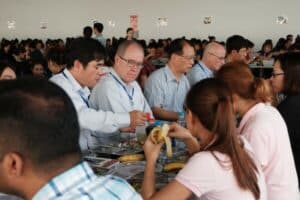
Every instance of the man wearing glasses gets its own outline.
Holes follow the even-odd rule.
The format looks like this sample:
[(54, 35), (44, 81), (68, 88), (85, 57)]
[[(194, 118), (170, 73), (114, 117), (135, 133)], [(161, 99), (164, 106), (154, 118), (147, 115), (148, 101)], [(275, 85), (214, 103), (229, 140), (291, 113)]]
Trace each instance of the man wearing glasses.
[(169, 56), (169, 60), (166, 66), (152, 73), (147, 81), (145, 85), (144, 92), (147, 99), (152, 109), (154, 116), (158, 119), (170, 121), (174, 121), (178, 120), (180, 112), (183, 112), (183, 105), (186, 94), (190, 87), (189, 82), (185, 75), (192, 67), (194, 62), (195, 54), (194, 48), (192, 46), (187, 40), (183, 39), (176, 39), (171, 42), (168, 52)]
[(100, 142), (97, 136), (99, 131), (109, 133), (116, 131), (121, 128), (140, 125), (144, 123), (144, 117), (142, 112), (138, 111), (116, 113), (108, 111), (98, 110), (91, 108), (89, 101), (90, 90), (88, 89), (94, 87), (100, 78), (104, 74), (101, 67), (103, 63), (102, 62), (104, 58), (104, 47), (96, 40), (89, 38), (77, 38), (71, 43), (70, 50), (67, 55), (67, 65), (65, 70), (49, 79), (64, 89), (71, 99), (76, 109), (80, 125), (81, 132), (79, 141), (81, 149), (84, 153), (87, 149), (92, 149), (98, 146)]
[[(92, 91), (90, 98), (90, 106), (97, 110), (110, 111), (117, 113), (128, 113), (134, 110), (142, 111), (143, 115), (145, 121), (146, 113), (152, 113), (152, 112), (147, 102), (139, 85), (136, 80), (142, 68), (143, 68), (144, 52), (143, 48), (136, 41), (132, 40), (127, 40), (120, 44), (117, 50), (115, 57), (115, 63), (113, 67), (107, 75), (102, 79), (98, 83)], [(136, 127), (134, 124), (133, 126), (129, 126), (121, 130), (121, 132), (133, 132)]]
[(225, 62), (225, 58), (226, 52), (225, 48), (221, 44), (214, 42), (212, 42), (208, 44), (204, 50), (203, 56), (202, 60), (195, 64), (192, 69), (188, 72), (187, 77), (191, 86), (203, 79), (208, 78), (210, 78), (214, 76), (214, 72), (219, 70), (221, 67)]

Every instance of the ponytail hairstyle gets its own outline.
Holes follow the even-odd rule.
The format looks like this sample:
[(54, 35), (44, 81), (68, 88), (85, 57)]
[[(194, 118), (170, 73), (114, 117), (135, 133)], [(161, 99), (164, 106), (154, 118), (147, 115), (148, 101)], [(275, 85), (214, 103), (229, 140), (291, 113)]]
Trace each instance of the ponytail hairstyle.
[(259, 100), (260, 101), (265, 103), (269, 103), (273, 105), (274, 107), (276, 104), (276, 100), (275, 93), (274, 93), (272, 88), (269, 82), (269, 81), (266, 80), (262, 78), (259, 78), (255, 77), (254, 82), (255, 85), (254, 86), (256, 89), (255, 95), (255, 99)]
[(226, 83), (230, 90), (233, 94), (237, 94), (241, 97), (245, 99), (249, 99), (256, 100), (259, 102), (269, 103), (273, 103), (274, 99), (272, 90), (268, 82), (263, 79), (254, 77), (248, 65), (243, 62), (231, 62), (222, 66), (222, 67), (216, 74), (216, 78)]
[(185, 105), (198, 119), (205, 128), (209, 130), (214, 134), (216, 134), (215, 141), (205, 150), (211, 152), (220, 164), (222, 167), (222, 161), (218, 158), (214, 152), (219, 152), (227, 155), (231, 160), (233, 171), (238, 184), (241, 189), (250, 191), (257, 200), (260, 196), (260, 190), (259, 190), (257, 174), (258, 170), (254, 162), (244, 149), (242, 141), (238, 137), (236, 133), (235, 123), (235, 119), (230, 91), (223, 82), (214, 78), (204, 79), (193, 86), (187, 95)]

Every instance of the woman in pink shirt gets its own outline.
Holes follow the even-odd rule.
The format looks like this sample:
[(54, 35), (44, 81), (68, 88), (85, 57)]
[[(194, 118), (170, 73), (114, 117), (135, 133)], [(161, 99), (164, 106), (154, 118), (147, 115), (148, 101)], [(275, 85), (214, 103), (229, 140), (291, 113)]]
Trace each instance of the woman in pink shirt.
[(280, 114), (275, 108), (268, 104), (263, 103), (263, 99), (267, 96), (266, 90), (262, 90), (263, 85), (261, 80), (253, 76), (250, 69), (245, 63), (228, 63), (219, 70), (216, 75), (217, 79), (224, 81), (232, 92), (233, 103), (235, 112), (242, 118), (238, 128), (238, 133), (245, 137), (249, 142), (252, 147), (256, 157), (259, 161), (262, 167), (265, 176), (267, 187), (267, 193), (268, 199), (275, 200), (294, 200), (298, 199), (298, 184), (296, 171), (286, 124)]
[[(176, 124), (171, 124), (169, 135), (183, 140), (187, 146), (191, 154), (195, 153), (173, 181), (159, 191), (155, 193), (155, 166), (162, 144), (153, 144), (149, 137), (145, 143), (144, 148), (145, 155), (147, 160), (142, 187), (142, 195), (144, 199), (157, 199), (161, 200), (166, 199), (170, 200), (185, 199), (192, 197), (203, 200), (242, 200), (266, 199), (264, 178), (258, 163), (251, 158), (248, 144), (236, 135), (235, 126), (235, 122), (230, 93), (223, 83), (214, 79), (206, 79), (194, 85), (188, 93), (186, 99), (186, 119), (188, 130)], [(200, 140), (200, 145), (197, 141)]]

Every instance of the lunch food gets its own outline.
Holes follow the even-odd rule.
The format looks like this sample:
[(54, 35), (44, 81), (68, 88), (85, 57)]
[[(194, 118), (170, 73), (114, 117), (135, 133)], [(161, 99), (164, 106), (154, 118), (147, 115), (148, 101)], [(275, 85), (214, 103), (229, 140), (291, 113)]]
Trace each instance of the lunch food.
[(167, 157), (171, 157), (172, 155), (172, 146), (170, 137), (167, 136), (169, 131), (169, 125), (167, 124), (165, 124), (161, 127), (157, 127), (153, 128), (151, 132), (150, 133), (150, 137), (153, 143), (156, 144), (163, 142), (165, 142), (166, 146), (166, 153)]
[(165, 172), (173, 171), (177, 171), (183, 168), (185, 164), (181, 162), (175, 162), (173, 163), (169, 163), (165, 165), (163, 169), (164, 169)]
[(142, 154), (128, 154), (130, 155), (126, 155), (119, 157), (118, 161), (119, 160), (121, 162), (128, 162), (139, 161), (144, 160), (144, 155)]

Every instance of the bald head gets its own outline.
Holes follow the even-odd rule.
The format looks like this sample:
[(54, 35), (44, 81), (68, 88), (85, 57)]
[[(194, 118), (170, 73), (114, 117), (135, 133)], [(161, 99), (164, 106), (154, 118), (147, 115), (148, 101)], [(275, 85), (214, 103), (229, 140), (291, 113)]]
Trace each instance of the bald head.
[(225, 61), (225, 57), (226, 53), (225, 47), (220, 44), (216, 42), (212, 42), (208, 44), (204, 50), (202, 61), (207, 67), (214, 71), (215, 71), (219, 70), (222, 65), (223, 65)]
[(120, 45), (115, 56), (115, 61), (114, 68), (116, 72), (122, 80), (123, 81), (127, 84), (133, 81), (135, 81), (141, 70), (143, 66), (144, 55), (144, 51), (142, 47), (136, 42), (132, 40), (128, 40), (126, 41)]
[(122, 42), (118, 47), (116, 54), (120, 56), (124, 56), (124, 55), (129, 48), (136, 48), (143, 52), (144, 51), (142, 46), (140, 44), (133, 40), (127, 40), (123, 42)]

